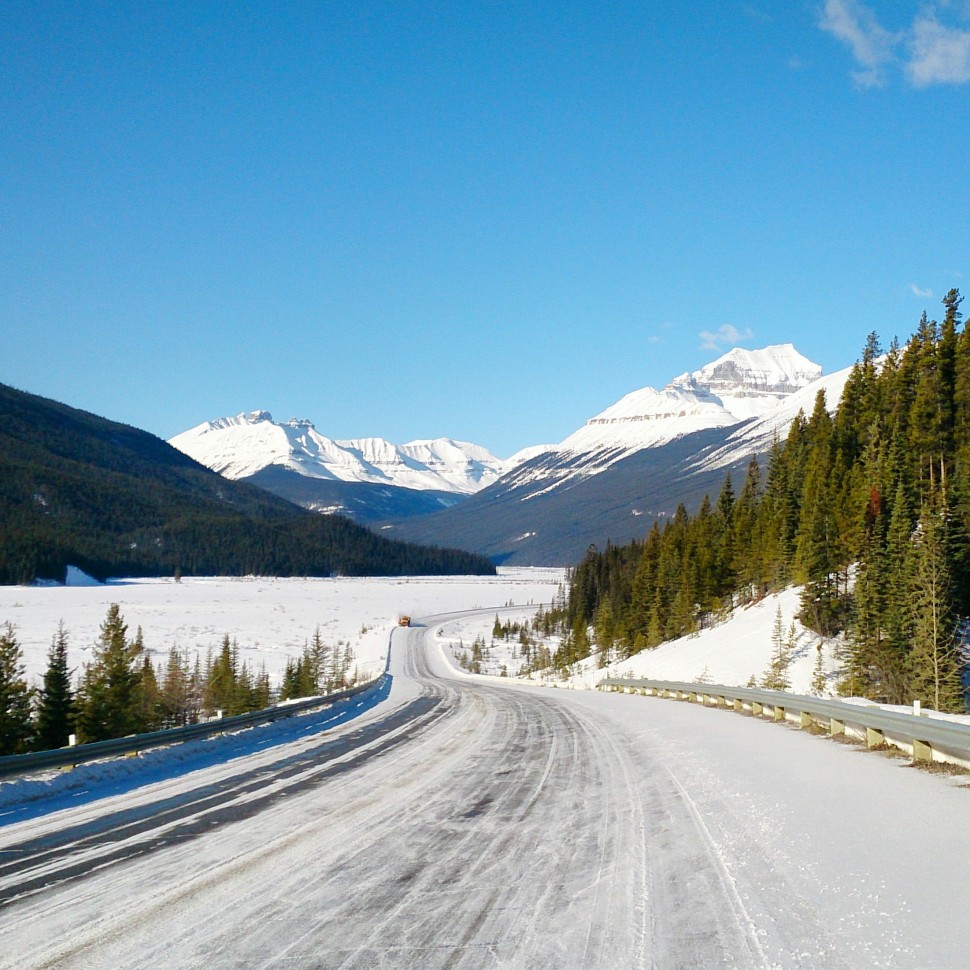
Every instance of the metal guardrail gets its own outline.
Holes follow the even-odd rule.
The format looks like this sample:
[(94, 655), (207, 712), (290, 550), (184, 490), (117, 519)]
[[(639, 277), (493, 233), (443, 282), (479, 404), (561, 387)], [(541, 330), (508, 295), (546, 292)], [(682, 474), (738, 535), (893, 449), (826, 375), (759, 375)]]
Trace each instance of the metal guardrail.
[(856, 704), (813, 696), (753, 688), (629, 678), (606, 678), (597, 685), (597, 689), (667, 697), (766, 716), (776, 721), (797, 721), (802, 728), (822, 727), (832, 735), (851, 735), (863, 740), (869, 749), (888, 744), (906, 751), (917, 762), (947, 762), (970, 768), (970, 725), (934, 717), (886, 710), (875, 705)]
[(314, 709), (331, 705), (382, 687), (389, 675), (386, 671), (376, 678), (343, 691), (293, 703), (284, 703), (270, 708), (186, 726), (45, 751), (0, 757), (0, 777), (25, 773), (42, 769), (69, 766), (103, 758), (126, 755), (150, 748), (198, 739), (270, 722)]

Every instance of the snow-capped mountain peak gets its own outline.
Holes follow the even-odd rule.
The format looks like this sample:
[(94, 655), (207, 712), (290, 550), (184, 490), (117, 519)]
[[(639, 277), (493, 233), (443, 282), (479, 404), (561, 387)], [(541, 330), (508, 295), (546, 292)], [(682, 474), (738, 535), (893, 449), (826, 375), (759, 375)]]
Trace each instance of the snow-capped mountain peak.
[(337, 441), (320, 434), (310, 420), (293, 418), (283, 423), (276, 423), (268, 411), (256, 410), (207, 422), (171, 438), (170, 444), (227, 478), (246, 478), (270, 466), (280, 466), (310, 478), (377, 484), (423, 490), (437, 490), (462, 494), (472, 493), (496, 480), (509, 466), (481, 446), (445, 438), (417, 441), (400, 446), (381, 438), (372, 437)]
[(701, 369), (681, 375), (659, 390), (648, 386), (631, 392), (595, 416), (557, 445), (525, 449), (504, 462), (480, 446), (451, 438), (419, 439), (400, 445), (378, 437), (336, 440), (319, 433), (311, 421), (301, 417), (278, 424), (267, 410), (256, 410), (207, 422), (171, 439), (171, 444), (226, 477), (245, 478), (269, 468), (283, 468), (312, 479), (367, 483), (467, 495), (481, 490), (515, 468), (522, 468), (518, 482), (541, 481), (540, 489), (549, 490), (574, 479), (598, 474), (625, 457), (699, 431), (734, 428), (748, 422), (759, 424), (777, 412), (800, 391), (820, 379), (822, 369), (786, 343), (753, 350), (734, 348)]
[(560, 457), (523, 468), (519, 481), (533, 480), (545, 482), (544, 488), (554, 488), (571, 479), (597, 474), (624, 458), (644, 449), (658, 447), (694, 432), (735, 426), (754, 418), (765, 418), (790, 396), (819, 379), (823, 370), (788, 344), (773, 345), (760, 350), (733, 349), (701, 369), (678, 376), (660, 390), (648, 386), (628, 394), (593, 418), (551, 450)]
[(649, 386), (633, 392), (591, 419), (580, 429), (563, 441), (556, 450), (562, 452), (584, 452), (607, 449), (625, 453), (659, 445), (695, 431), (728, 426), (770, 413), (786, 397), (817, 379), (823, 370), (796, 351), (792, 344), (781, 344), (753, 351), (736, 348), (697, 371), (680, 375), (660, 391)]
[(671, 381), (667, 388), (681, 390), (703, 400), (720, 405), (740, 420), (766, 415), (782, 400), (822, 376), (822, 368), (801, 355), (791, 343), (767, 346), (761, 350), (732, 349), (721, 357), (697, 371), (683, 374)]

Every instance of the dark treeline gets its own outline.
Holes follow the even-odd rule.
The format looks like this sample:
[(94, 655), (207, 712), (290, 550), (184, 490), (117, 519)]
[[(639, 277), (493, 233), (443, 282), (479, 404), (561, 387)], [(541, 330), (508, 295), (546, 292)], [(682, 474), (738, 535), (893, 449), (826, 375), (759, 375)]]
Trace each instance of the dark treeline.
[(132, 734), (192, 724), (220, 715), (229, 716), (265, 708), (279, 700), (330, 693), (352, 685), (357, 680), (353, 652), (348, 644), (332, 646), (324, 642), (318, 628), (298, 659), (289, 661), (279, 689), (273, 687), (264, 666), (255, 671), (247, 661), (240, 661), (238, 644), (225, 635), (218, 651), (209, 651), (204, 660), (196, 653), (193, 661), (188, 653), (172, 646), (164, 662), (156, 666), (147, 652), (140, 627), (132, 638), (117, 604), (110, 605), (91, 659), (75, 677), (68, 665), (68, 635), (62, 623), (52, 639), (42, 686), (35, 691), (27, 683), (15, 629), (9, 622), (0, 627), (0, 755), (67, 746), (72, 732), (80, 743), (119, 738)]
[(596, 650), (621, 658), (716, 621), (736, 605), (793, 583), (803, 585), (800, 620), (821, 635), (846, 634), (841, 692), (900, 704), (919, 699), (941, 710), (965, 710), (959, 631), (970, 606), (970, 329), (961, 326), (960, 294), (952, 289), (945, 298), (942, 323), (923, 316), (916, 332), (902, 349), (895, 340), (885, 353), (873, 332), (851, 373), (833, 417), (821, 391), (810, 415), (798, 414), (784, 441), (777, 441), (762, 464), (753, 458), (738, 488), (728, 477), (715, 501), (705, 500), (693, 516), (682, 506), (662, 526), (656, 522), (645, 540), (621, 547), (591, 548), (573, 573), (562, 619), (567, 633), (554, 661), (562, 668)]

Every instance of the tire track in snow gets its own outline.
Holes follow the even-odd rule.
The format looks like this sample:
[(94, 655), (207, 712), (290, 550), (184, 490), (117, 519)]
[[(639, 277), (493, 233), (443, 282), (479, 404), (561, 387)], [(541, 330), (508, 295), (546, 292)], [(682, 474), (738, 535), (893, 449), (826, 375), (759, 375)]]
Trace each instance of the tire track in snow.
[(324, 742), (279, 765), (244, 772), (219, 785), (205, 786), (135, 810), (115, 812), (83, 825), (66, 827), (5, 849), (16, 857), (0, 864), (0, 908), (51, 886), (86, 876), (93, 868), (101, 869), (163, 848), (175, 841), (187, 842), (211, 831), (213, 827), (252, 818), (270, 803), (321, 784), (346, 771), (351, 771), (370, 758), (384, 756), (442, 714), (433, 698), (421, 697), (377, 724), (337, 740)]

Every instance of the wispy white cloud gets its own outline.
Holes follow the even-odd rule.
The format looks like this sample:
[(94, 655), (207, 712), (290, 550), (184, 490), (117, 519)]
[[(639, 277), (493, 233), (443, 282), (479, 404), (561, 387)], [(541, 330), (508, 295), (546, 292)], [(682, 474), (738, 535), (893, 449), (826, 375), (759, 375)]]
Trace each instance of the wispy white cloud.
[(909, 27), (897, 32), (888, 31), (880, 22), (873, 10), (858, 0), (826, 0), (819, 21), (820, 28), (834, 36), (849, 48), (858, 68), (851, 75), (860, 87), (877, 87), (886, 84), (888, 69), (901, 66), (907, 80), (912, 86), (920, 88), (936, 84), (962, 84), (970, 82), (970, 30), (942, 23), (943, 13), (965, 19), (970, 13), (967, 4), (944, 0), (934, 4), (923, 4)]
[(744, 340), (748, 340), (753, 337), (753, 333), (748, 327), (741, 331), (732, 325), (726, 324), (719, 327), (716, 332), (706, 331), (700, 332), (701, 344), (701, 349), (710, 350), (715, 350), (725, 346), (733, 346)]
[(894, 58), (893, 50), (900, 37), (881, 26), (873, 12), (856, 0), (826, 0), (820, 22), (820, 27), (848, 45), (860, 69), (852, 75), (857, 84), (863, 87), (880, 86), (885, 83), (884, 67)]
[(760, 5), (748, 2), (741, 5), (742, 12), (751, 19), (763, 23), (768, 23), (772, 22), (774, 18), (771, 13)]
[(932, 298), (933, 296), (932, 290), (920, 287), (914, 283), (910, 283), (910, 288), (914, 295), (921, 298), (928, 299)]
[(934, 84), (961, 84), (970, 81), (970, 30), (952, 28), (942, 25), (931, 12), (915, 20), (909, 45), (910, 59), (906, 66), (906, 74), (915, 87), (924, 87)]

